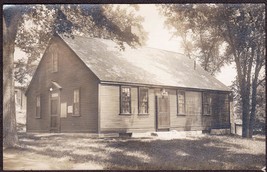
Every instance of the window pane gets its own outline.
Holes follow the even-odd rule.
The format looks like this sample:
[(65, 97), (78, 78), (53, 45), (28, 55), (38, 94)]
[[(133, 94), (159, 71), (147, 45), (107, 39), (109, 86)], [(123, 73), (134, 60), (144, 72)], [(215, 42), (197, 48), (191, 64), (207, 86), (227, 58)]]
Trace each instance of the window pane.
[(185, 92), (183, 91), (178, 91), (178, 95), (177, 93), (178, 99), (178, 107), (177, 105), (178, 109), (178, 114), (184, 114), (185, 112), (184, 106), (185, 104)]
[(79, 89), (75, 89), (74, 92), (74, 96), (73, 111), (74, 111), (73, 114), (76, 115), (80, 115), (80, 111), (79, 113), (80, 108), (79, 99), (80, 99), (79, 94)]
[(122, 102), (122, 113), (130, 113), (130, 107), (129, 102), (124, 102), (126, 101)]
[(179, 111), (180, 114), (184, 114), (185, 113), (184, 108), (184, 104), (180, 104), (178, 105)]
[(139, 88), (139, 113), (144, 114), (144, 113), (148, 113), (148, 89), (144, 88)]
[(148, 107), (147, 102), (142, 102), (140, 108), (140, 112), (141, 114), (148, 113)]
[(74, 103), (78, 103), (79, 101), (79, 89), (75, 89), (77, 90), (74, 90)]
[(179, 100), (183, 101), (184, 99), (184, 92), (178, 92), (178, 100)]
[(37, 96), (36, 99), (36, 117), (41, 117), (41, 111), (40, 108), (41, 110), (40, 104), (41, 106), (40, 101), (40, 96)]
[(36, 106), (39, 107), (40, 107), (40, 96), (37, 96), (36, 99)]
[(73, 110), (74, 108), (74, 115), (79, 115), (79, 103), (74, 103)]
[(143, 102), (147, 102), (148, 98), (148, 90), (146, 89), (142, 89), (141, 87), (140, 92), (140, 100)]
[(122, 87), (121, 90), (121, 110), (122, 112), (120, 113), (130, 113), (131, 105), (130, 107), (131, 102), (130, 104), (131, 101), (130, 90), (129, 86), (128, 88), (126, 87)]
[(58, 56), (56, 51), (55, 49), (52, 53), (52, 64), (53, 72), (57, 72), (58, 68)]

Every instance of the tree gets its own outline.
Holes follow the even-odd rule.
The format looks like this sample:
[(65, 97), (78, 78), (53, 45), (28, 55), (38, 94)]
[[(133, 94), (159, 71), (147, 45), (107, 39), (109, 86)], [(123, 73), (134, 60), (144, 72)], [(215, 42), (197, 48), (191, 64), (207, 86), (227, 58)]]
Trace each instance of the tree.
[[(234, 62), (237, 70), (237, 81), (241, 99), (243, 128), (243, 137), (252, 137), (253, 131), (253, 126), (255, 121), (257, 89), (259, 82), (258, 78), (261, 70), (265, 64), (265, 11), (264, 4), (186, 4), (182, 5), (176, 4), (167, 4), (159, 7), (162, 13), (167, 17), (166, 24), (176, 29), (178, 32), (173, 34), (178, 35), (191, 33), (192, 38), (197, 37), (200, 39), (193, 39), (189, 40), (195, 49), (199, 49), (202, 61), (201, 66), (209, 66), (213, 63), (219, 69), (221, 65), (227, 62)], [(216, 51), (220, 51), (220, 47), (224, 47), (224, 51), (221, 51), (222, 55), (217, 57), (220, 60), (211, 59), (213, 62), (210, 62), (210, 58), (215, 55), (216, 57)]]
[(224, 41), (219, 34), (217, 29), (213, 27), (210, 21), (210, 17), (212, 16), (212, 9), (207, 8), (206, 5), (197, 5), (197, 9), (194, 4), (190, 4), (184, 5), (180, 4), (178, 5), (169, 5), (159, 6), (161, 13), (167, 17), (165, 22), (168, 28), (176, 28), (173, 32), (173, 36), (180, 36), (183, 41), (183, 46), (185, 54), (190, 58), (197, 59), (200, 63), (203, 69), (207, 71), (213, 75), (220, 71), (220, 68), (229, 61), (223, 54), (223, 49), (219, 48), (223, 45), (224, 47)]
[[(72, 36), (74, 34), (84, 34), (93, 37), (99, 37), (110, 38), (119, 44), (122, 50), (124, 47), (124, 42), (131, 46), (135, 47), (144, 43), (146, 36), (140, 23), (142, 19), (138, 16), (134, 15), (134, 10), (138, 10), (138, 6), (135, 5), (131, 6), (132, 10), (128, 10), (118, 7), (120, 6), (104, 5), (71, 5), (65, 4), (63, 5), (5, 5), (3, 12), (3, 80), (3, 117), (3, 143), (5, 147), (12, 147), (18, 143), (18, 139), (16, 131), (15, 103), (14, 96), (14, 49), (16, 45), (29, 55), (27, 63), (25, 64), (28, 69), (32, 62), (39, 59), (47, 44), (52, 35), (56, 33)], [(130, 28), (131, 26), (135, 26), (139, 32), (139, 35), (133, 32)], [(30, 24), (34, 26), (31, 29), (27, 28)], [(16, 75), (20, 78), (18, 74), (17, 72)], [(121, 18), (115, 18), (119, 16)]]
[[(63, 5), (59, 6), (51, 5), (41, 5), (37, 6), (33, 6), (34, 10), (23, 15), (23, 20), (19, 28), (16, 40), (16, 46), (18, 47), (28, 55), (28, 60), (22, 65), (18, 65), (20, 71), (25, 73), (18, 73), (18, 76), (24, 76), (26, 74), (32, 76), (43, 53), (51, 37), (56, 30), (64, 30), (64, 28), (60, 28), (64, 25), (71, 27), (71, 32), (76, 35), (111, 39), (118, 43), (118, 44), (122, 50), (124, 47), (124, 43), (126, 43), (133, 47), (144, 44), (147, 38), (147, 35), (140, 23), (143, 21), (143, 18), (135, 14), (136, 10), (138, 10), (138, 5)], [(57, 17), (57, 13), (58, 7), (60, 10), (60, 17)], [(63, 20), (69, 20), (71, 23), (66, 22), (64, 23), (61, 18), (66, 18)], [(25, 65), (26, 69), (22, 69)], [(100, 13), (103, 13), (101, 18)], [(131, 27), (135, 29), (130, 30)], [(127, 34), (132, 33), (134, 34)]]
[[(266, 96), (265, 87), (266, 83), (265, 81), (265, 77), (260, 75), (257, 89), (256, 104), (256, 109), (255, 124), (253, 130), (254, 131), (258, 133), (265, 134), (265, 128), (266, 106), (266, 99), (265, 94)], [(242, 119), (242, 103), (240, 93), (240, 89), (238, 88), (238, 84), (236, 79), (235, 81), (232, 82), (231, 89), (233, 93), (234, 101), (235, 99), (234, 108), (234, 114), (236, 119)]]

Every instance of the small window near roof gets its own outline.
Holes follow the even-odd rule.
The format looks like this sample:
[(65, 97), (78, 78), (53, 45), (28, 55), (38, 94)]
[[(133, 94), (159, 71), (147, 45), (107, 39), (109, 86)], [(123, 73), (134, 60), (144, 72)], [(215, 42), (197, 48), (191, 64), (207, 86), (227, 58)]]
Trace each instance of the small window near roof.
[(40, 95), (36, 96), (36, 118), (41, 118), (41, 108)]
[(148, 114), (148, 89), (146, 88), (139, 88), (139, 114)]
[(178, 91), (177, 94), (177, 105), (178, 115), (184, 115), (185, 113), (185, 92), (183, 91)]
[(121, 87), (121, 114), (130, 114), (131, 112), (131, 91), (130, 87)]
[(55, 48), (51, 49), (53, 50), (52, 53), (52, 72), (57, 72), (58, 70), (58, 53), (56, 49)]
[(211, 115), (211, 106), (212, 100), (211, 95), (207, 93), (203, 93), (203, 115)]
[(73, 116), (80, 116), (80, 90), (79, 89), (75, 89), (74, 92), (74, 96), (73, 111)]

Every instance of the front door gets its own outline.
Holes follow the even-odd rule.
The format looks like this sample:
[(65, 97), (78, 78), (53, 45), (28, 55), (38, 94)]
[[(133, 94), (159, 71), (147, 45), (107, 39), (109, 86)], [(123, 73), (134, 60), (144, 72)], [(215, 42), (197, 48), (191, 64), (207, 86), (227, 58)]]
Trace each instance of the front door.
[(59, 98), (58, 93), (51, 93), (50, 106), (51, 107), (50, 110), (51, 114), (50, 127), (50, 131), (53, 132), (59, 132)]
[(169, 130), (170, 126), (170, 111), (169, 100), (168, 96), (157, 96), (157, 110), (156, 108), (157, 114), (157, 130)]

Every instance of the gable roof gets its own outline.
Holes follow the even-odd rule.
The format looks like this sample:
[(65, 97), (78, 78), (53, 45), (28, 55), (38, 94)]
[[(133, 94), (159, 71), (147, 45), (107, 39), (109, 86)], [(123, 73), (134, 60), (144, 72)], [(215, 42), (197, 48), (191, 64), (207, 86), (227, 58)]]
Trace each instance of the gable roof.
[(62, 39), (77, 55), (86, 65), (101, 81), (112, 82), (143, 84), (179, 87), (205, 89), (226, 91), (230, 91), (230, 89), (208, 73), (197, 64), (194, 70), (194, 61), (183, 55), (178, 53), (157, 49), (144, 47), (144, 48), (133, 49), (129, 47), (126, 47), (125, 51), (120, 51), (117, 44), (110, 40), (94, 38), (87, 38), (78, 36), (74, 36), (74, 38), (67, 37), (59, 35)]

